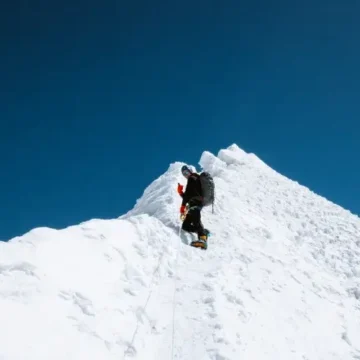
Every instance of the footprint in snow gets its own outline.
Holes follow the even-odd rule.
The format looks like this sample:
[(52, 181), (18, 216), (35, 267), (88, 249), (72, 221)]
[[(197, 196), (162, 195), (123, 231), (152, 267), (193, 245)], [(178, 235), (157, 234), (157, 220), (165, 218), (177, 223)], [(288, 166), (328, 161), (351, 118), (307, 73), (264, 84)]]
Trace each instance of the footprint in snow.
[(70, 292), (62, 291), (59, 293), (59, 297), (63, 298), (65, 300), (74, 302), (72, 303), (76, 305), (77, 305), (83, 313), (84, 314), (90, 316), (94, 316), (95, 314), (92, 302), (84, 296), (78, 292)]
[(228, 293), (226, 293), (225, 296), (228, 302), (242, 306), (244, 305), (241, 299), (240, 299), (235, 295)]
[(143, 246), (141, 246), (136, 243), (134, 243), (133, 246), (136, 250), (138, 254), (139, 255), (144, 258), (146, 257), (146, 253)]
[(21, 262), (11, 265), (1, 265), (0, 263), (0, 274), (7, 275), (15, 271), (23, 272), (27, 275), (33, 276), (37, 278), (39, 277), (35, 274), (36, 267), (30, 263), (26, 262)]
[(202, 282), (202, 285), (203, 289), (208, 291), (212, 291), (214, 290), (213, 286), (210, 285), (204, 282), (203, 284)]
[(213, 304), (215, 300), (213, 297), (207, 297), (203, 299), (203, 303), (206, 304)]
[(209, 311), (207, 314), (209, 318), (213, 319), (217, 317), (217, 316), (216, 312), (212, 311)]
[(221, 355), (219, 350), (217, 349), (209, 349), (208, 352), (210, 356), (210, 359), (213, 360), (229, 360), (229, 358), (222, 355)]
[(137, 354), (136, 348), (131, 344), (129, 343), (127, 346), (127, 347), (124, 353), (124, 356), (128, 356), (133, 357)]
[(129, 288), (124, 288), (124, 292), (132, 296), (136, 296), (136, 293)]
[(208, 272), (209, 273), (205, 273), (205, 277), (214, 278), (215, 278), (217, 274), (216, 273)]

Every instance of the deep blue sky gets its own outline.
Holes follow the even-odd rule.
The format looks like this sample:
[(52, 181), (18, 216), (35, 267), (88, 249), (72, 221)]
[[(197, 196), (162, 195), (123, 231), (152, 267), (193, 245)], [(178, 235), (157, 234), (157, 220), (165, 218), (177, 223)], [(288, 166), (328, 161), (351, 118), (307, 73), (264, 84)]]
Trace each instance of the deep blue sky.
[(130, 209), (148, 184), (165, 171), (173, 160), (197, 163), (203, 150), (215, 152), (235, 142), (246, 151), (255, 153), (276, 170), (355, 213), (360, 213), (359, 183), (360, 123), (360, 46), (360, 1), (218, 1), (106, 1), (79, 0), (58, 2), (13, 0), (4, 3), (0, 16), (0, 107), (0, 239), (5, 240), (39, 226), (60, 228), (93, 218), (114, 218)]

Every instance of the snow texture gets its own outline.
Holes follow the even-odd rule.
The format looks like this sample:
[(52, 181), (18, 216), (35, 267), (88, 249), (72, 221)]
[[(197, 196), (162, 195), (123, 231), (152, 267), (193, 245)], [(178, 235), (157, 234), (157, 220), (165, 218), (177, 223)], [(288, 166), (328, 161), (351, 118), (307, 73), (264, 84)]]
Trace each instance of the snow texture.
[(180, 233), (179, 209), (181, 200), (176, 191), (177, 183), (185, 183), (180, 173), (181, 162), (172, 163), (167, 171), (147, 187), (133, 209), (119, 218), (111, 220), (94, 219), (62, 230), (37, 228), (0, 246), (0, 360), (83, 360), (127, 359), (142, 360), (236, 360), (243, 359), (270, 360), (341, 360), (360, 359), (360, 221), (358, 217), (293, 181), (277, 173), (258, 158), (233, 145), (215, 155), (208, 152), (202, 154), (199, 165), (214, 176), (216, 187), (216, 201), (213, 215), (210, 207), (203, 209), (203, 222), (212, 232), (207, 252), (186, 245), (193, 235)]

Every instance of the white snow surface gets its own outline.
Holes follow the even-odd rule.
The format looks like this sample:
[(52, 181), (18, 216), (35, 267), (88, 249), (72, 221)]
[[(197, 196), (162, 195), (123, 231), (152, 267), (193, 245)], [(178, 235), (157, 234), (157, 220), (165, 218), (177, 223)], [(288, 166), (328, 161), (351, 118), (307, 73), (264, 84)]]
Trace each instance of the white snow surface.
[(217, 187), (214, 214), (209, 206), (202, 211), (203, 224), (212, 231), (207, 252), (187, 245), (192, 235), (179, 233), (179, 208), (182, 201), (176, 191), (177, 183), (186, 184), (180, 173), (181, 162), (172, 163), (166, 172), (148, 186), (132, 210), (117, 219), (109, 220), (96, 219), (60, 230), (37, 228), (22, 236), (0, 244), (0, 360), (71, 360), (133, 359), (138, 360), (272, 360), (335, 360), (360, 359), (360, 219), (355, 215), (274, 171), (253, 154), (248, 154), (235, 145), (219, 151), (217, 156), (205, 151), (200, 158), (200, 170), (210, 171)]

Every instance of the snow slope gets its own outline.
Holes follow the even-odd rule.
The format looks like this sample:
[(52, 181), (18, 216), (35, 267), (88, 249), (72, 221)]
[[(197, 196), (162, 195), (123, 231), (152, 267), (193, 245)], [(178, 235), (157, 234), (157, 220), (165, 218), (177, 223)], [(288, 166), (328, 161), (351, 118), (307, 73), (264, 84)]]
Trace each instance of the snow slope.
[(149, 186), (131, 211), (115, 220), (93, 220), (61, 230), (39, 228), (0, 246), (0, 360), (25, 359), (70, 359), (203, 360), (276, 359), (337, 360), (360, 359), (360, 221), (358, 217), (277, 173), (252, 154), (248, 154), (233, 145), (215, 155), (204, 151), (199, 164), (213, 174), (217, 189), (214, 215), (208, 207), (203, 212), (204, 225), (212, 231), (207, 252), (185, 246), (191, 235), (179, 234), (179, 213), (180, 199), (176, 192), (177, 182), (185, 183), (179, 172), (182, 163), (171, 164), (168, 170)]

